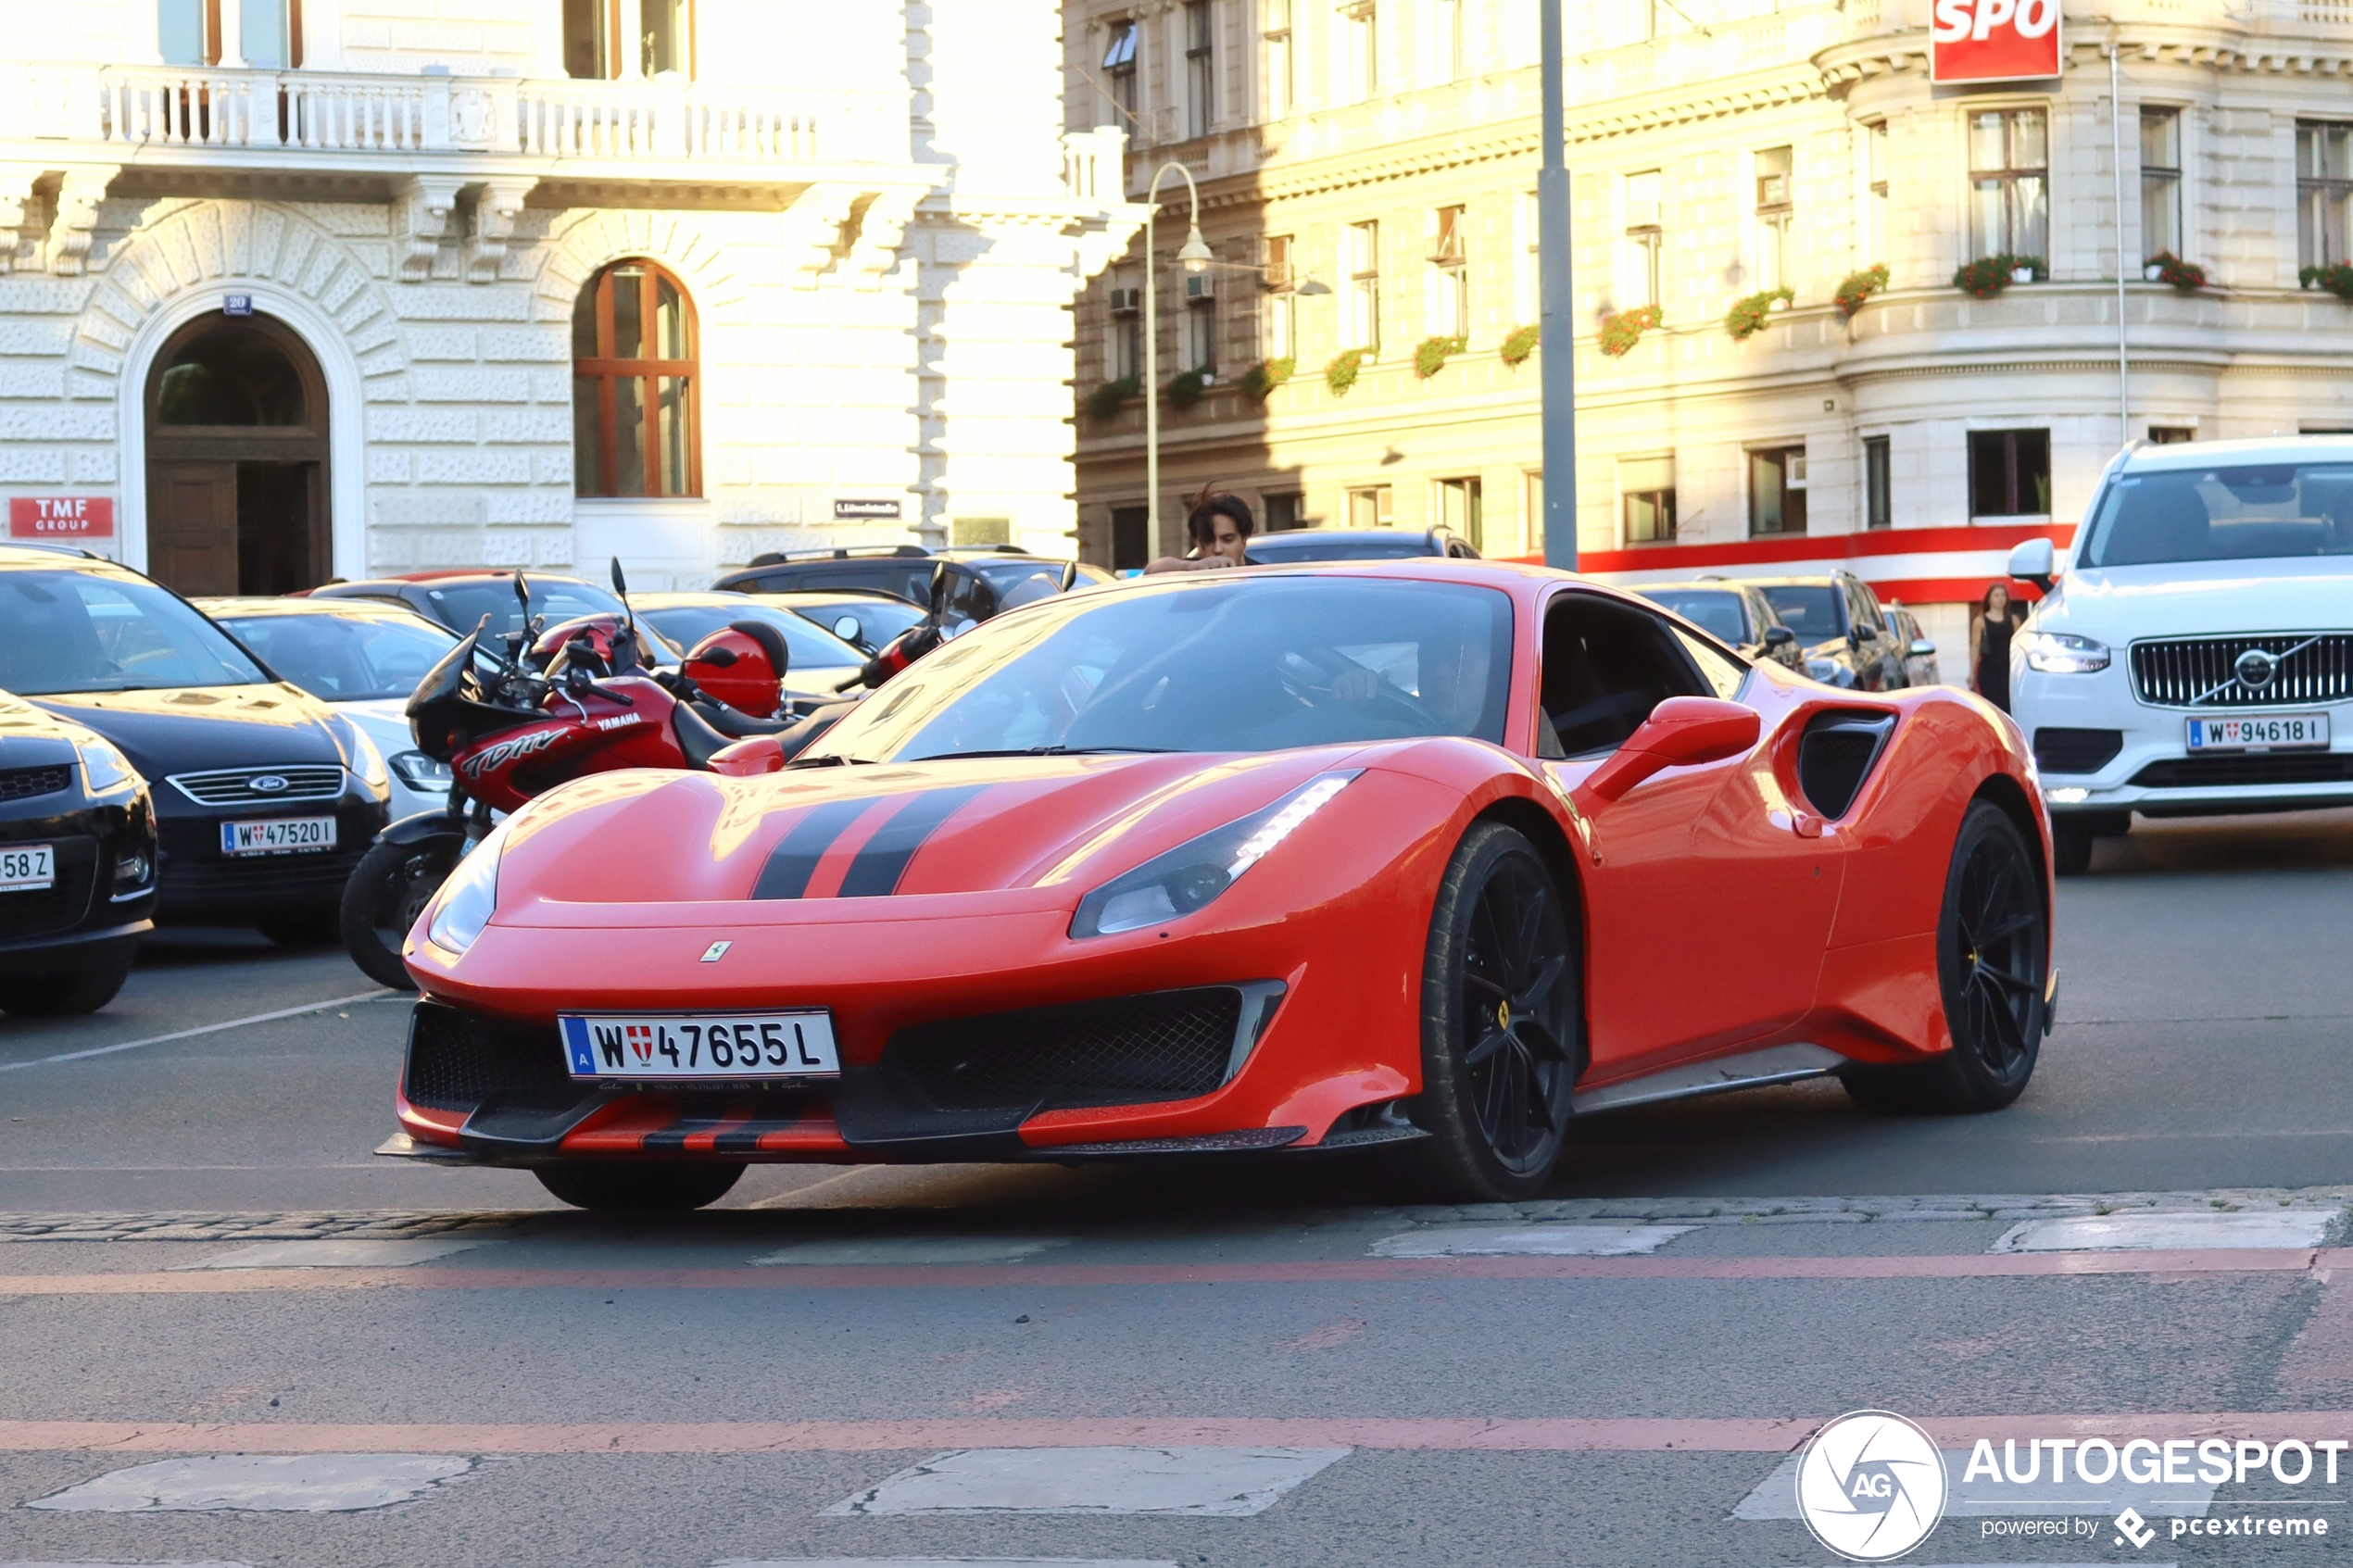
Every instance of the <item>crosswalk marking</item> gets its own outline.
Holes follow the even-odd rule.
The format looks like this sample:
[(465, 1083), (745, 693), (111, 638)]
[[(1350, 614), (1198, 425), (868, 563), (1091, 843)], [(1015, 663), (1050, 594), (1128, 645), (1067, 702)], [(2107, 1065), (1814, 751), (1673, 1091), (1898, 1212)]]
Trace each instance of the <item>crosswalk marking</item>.
[(325, 1239), (262, 1243), (177, 1266), (178, 1270), (235, 1270), (285, 1268), (382, 1268), (409, 1267), (495, 1243), (492, 1237), (451, 1236), (427, 1239)]
[(1245, 1517), (1264, 1512), (1289, 1491), (1349, 1455), (1349, 1448), (1265, 1448), (1186, 1446), (962, 1449), (939, 1453), (823, 1511), (825, 1516), (1004, 1513)]
[(1652, 1225), (1582, 1224), (1534, 1226), (1453, 1224), (1429, 1226), (1417, 1231), (1382, 1239), (1371, 1248), (1372, 1256), (1392, 1259), (1488, 1256), (1612, 1257), (1649, 1255), (1668, 1242), (1699, 1227), (1687, 1224)]
[(473, 1471), (475, 1461), (462, 1456), (413, 1453), (347, 1453), (285, 1455), (234, 1453), (167, 1460), (114, 1471), (26, 1503), (31, 1509), (82, 1512), (280, 1512), (311, 1513), (360, 1512), (409, 1501)]
[(755, 1265), (838, 1266), (845, 1265), (963, 1265), (1014, 1262), (1050, 1249), (1068, 1245), (1073, 1238), (1066, 1236), (997, 1236), (977, 1234), (888, 1236), (812, 1240), (798, 1243), (749, 1260)]
[(2097, 1250), (2311, 1248), (2322, 1246), (2336, 1214), (2325, 1210), (2274, 1210), (2239, 1212), (2219, 1211), (2077, 1217), (2025, 1221), (2011, 1226), (1992, 1247), (1997, 1253)]

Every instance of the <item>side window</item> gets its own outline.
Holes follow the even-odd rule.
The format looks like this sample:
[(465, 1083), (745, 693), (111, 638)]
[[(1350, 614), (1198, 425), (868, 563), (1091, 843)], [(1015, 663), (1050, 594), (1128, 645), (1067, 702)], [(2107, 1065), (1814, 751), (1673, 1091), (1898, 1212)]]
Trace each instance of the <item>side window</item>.
[(1576, 757), (1612, 749), (1624, 742), (1662, 700), (1674, 696), (1713, 696), (1713, 685), (1702, 678), (1665, 621), (1635, 608), (1588, 594), (1567, 593), (1554, 599), (1544, 624), (1541, 706), (1566, 756)]
[(1867, 626), (1878, 631), (1885, 631), (1885, 623), (1881, 614), (1875, 596), (1867, 586), (1858, 581), (1850, 581), (1847, 585), (1852, 619), (1856, 626)]
[(1744, 667), (1710, 645), (1677, 628), (1675, 634), (1712, 690), (1712, 695), (1725, 700), (1732, 700), (1744, 683), (1748, 672)]

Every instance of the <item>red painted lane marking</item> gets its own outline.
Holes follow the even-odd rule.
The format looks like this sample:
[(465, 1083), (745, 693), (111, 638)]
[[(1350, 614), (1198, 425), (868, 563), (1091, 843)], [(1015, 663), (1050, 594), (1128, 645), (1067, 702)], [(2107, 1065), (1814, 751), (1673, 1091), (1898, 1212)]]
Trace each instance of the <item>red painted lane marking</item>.
[(384, 1288), (442, 1289), (727, 1290), (1136, 1286), (1237, 1284), (1403, 1283), (1416, 1281), (1933, 1279), (2326, 1272), (2353, 1264), (2353, 1249), (2205, 1249), (2157, 1251), (1833, 1257), (1676, 1258), (1486, 1257), (1397, 1260), (1364, 1259), (1215, 1264), (749, 1265), (679, 1269), (421, 1267), (0, 1275), (0, 1296), (216, 1294)]
[[(966, 1418), (764, 1423), (394, 1424), (0, 1422), (0, 1450), (186, 1453), (455, 1452), (477, 1454), (732, 1454), (1111, 1446), (1301, 1446), (1398, 1450), (1599, 1452), (1788, 1452), (1804, 1442), (1827, 1416), (1771, 1418), (1077, 1418), (1070, 1420)], [(1941, 1447), (1965, 1446), (1979, 1438), (2101, 1436), (2110, 1438), (2309, 1437), (2353, 1429), (2353, 1411), (2274, 1412), (1970, 1415), (1923, 1420)]]

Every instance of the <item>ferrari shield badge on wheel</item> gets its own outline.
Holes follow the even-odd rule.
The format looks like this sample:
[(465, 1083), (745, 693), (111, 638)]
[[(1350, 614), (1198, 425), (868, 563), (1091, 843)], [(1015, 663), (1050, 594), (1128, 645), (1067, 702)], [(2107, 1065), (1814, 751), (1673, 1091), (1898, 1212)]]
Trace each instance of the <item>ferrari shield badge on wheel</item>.
[(1805, 1450), (1795, 1478), (1800, 1516), (1824, 1547), (1851, 1561), (1874, 1563), (1898, 1560), (1926, 1539), (1940, 1521), (1946, 1502), (1948, 1480), (1942, 1457), (1926, 1433), (1908, 1420), (1886, 1411), (1864, 1411), (1842, 1416), (1819, 1430)]

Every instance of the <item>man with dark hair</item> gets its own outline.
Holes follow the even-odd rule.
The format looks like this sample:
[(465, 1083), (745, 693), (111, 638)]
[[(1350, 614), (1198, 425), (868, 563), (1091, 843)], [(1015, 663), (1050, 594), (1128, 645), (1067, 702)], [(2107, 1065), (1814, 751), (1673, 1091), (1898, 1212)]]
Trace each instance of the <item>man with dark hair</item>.
[(1215, 491), (1212, 485), (1196, 496), (1189, 512), (1187, 529), (1193, 549), (1185, 557), (1156, 559), (1143, 570), (1148, 573), (1226, 569), (1244, 565), (1248, 540), (1254, 532), (1254, 521), (1248, 504), (1236, 495)]

